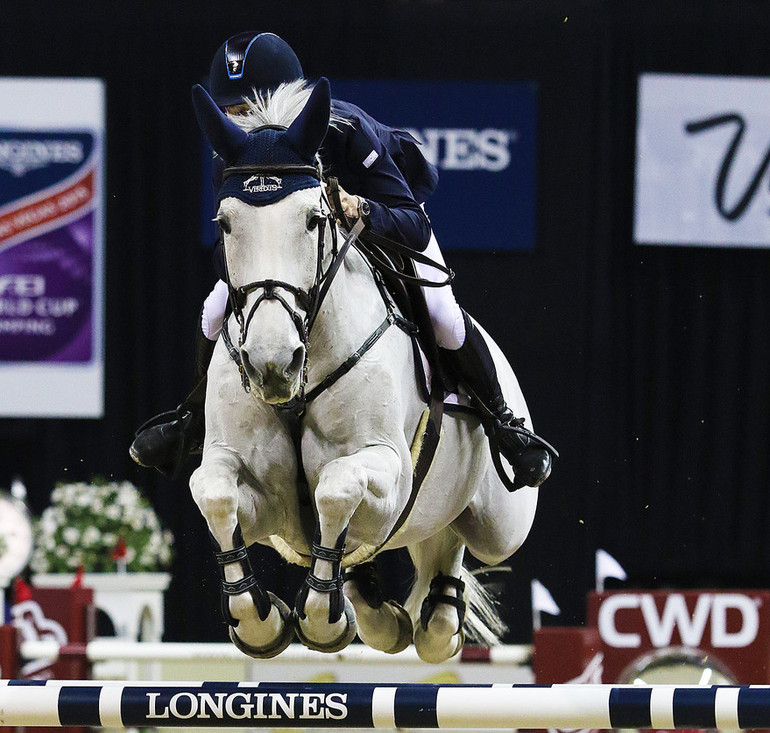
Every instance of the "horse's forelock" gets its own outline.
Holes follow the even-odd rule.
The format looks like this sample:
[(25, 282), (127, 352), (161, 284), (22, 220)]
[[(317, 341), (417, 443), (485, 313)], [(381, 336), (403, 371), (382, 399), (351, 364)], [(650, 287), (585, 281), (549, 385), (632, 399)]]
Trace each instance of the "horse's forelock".
[[(274, 90), (260, 94), (253, 90), (254, 94), (252, 98), (245, 100), (248, 108), (244, 114), (227, 114), (230, 119), (247, 132), (252, 131), (263, 125), (280, 125), (288, 127), (296, 118), (305, 106), (312, 91), (313, 87), (307, 80), (298, 80), (282, 84)], [(338, 129), (342, 125), (352, 125), (350, 121), (336, 114), (332, 110), (330, 124)]]
[(304, 80), (297, 80), (289, 83), (282, 84), (274, 90), (260, 94), (255, 91), (253, 97), (245, 101), (248, 107), (244, 114), (228, 115), (235, 123), (247, 132), (267, 124), (289, 126), (304, 107), (313, 88)]

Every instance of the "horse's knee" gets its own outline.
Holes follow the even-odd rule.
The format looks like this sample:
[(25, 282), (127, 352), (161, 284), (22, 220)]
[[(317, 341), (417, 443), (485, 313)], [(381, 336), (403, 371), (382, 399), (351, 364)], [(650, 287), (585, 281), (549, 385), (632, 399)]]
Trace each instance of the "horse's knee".
[(221, 486), (208, 486), (194, 498), (202, 514), (209, 520), (220, 520), (235, 516), (237, 512), (238, 504), (237, 492), (235, 487), (230, 488)]
[(355, 464), (347, 463), (347, 465), (341, 465), (329, 464), (324, 471), (315, 493), (315, 501), (319, 516), (327, 516), (340, 514), (349, 516), (353, 511), (363, 500), (368, 483), (367, 473), (363, 467)]
[(190, 485), (193, 498), (202, 514), (210, 524), (232, 523), (233, 518), (236, 517), (238, 506), (238, 490), (235, 476), (220, 472), (207, 472), (200, 468), (191, 476)]

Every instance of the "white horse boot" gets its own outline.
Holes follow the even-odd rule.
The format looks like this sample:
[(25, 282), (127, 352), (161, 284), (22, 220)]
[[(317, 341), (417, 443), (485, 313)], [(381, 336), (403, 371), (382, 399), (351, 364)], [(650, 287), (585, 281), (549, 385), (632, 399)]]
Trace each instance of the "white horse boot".
[(559, 455), (547, 442), (523, 426), (524, 418), (515, 418), (507, 405), (499, 383), (494, 362), (484, 337), (464, 310), (465, 340), (458, 350), (441, 349), (441, 353), (448, 358), (448, 362), (476, 402), (488, 415), (483, 422), (491, 441), (493, 450), (497, 448), (515, 471), (514, 489), (526, 486), (538, 487), (550, 474), (553, 461)]
[(208, 340), (199, 327), (196, 331), (195, 354), (195, 388), (181, 405), (174, 410), (161, 413), (146, 422), (137, 430), (129, 451), (132, 458), (139, 466), (152, 467), (171, 478), (175, 478), (184, 462), (190, 454), (201, 449), (205, 433), (205, 417), (204, 412), (206, 388), (206, 374), (217, 342)]

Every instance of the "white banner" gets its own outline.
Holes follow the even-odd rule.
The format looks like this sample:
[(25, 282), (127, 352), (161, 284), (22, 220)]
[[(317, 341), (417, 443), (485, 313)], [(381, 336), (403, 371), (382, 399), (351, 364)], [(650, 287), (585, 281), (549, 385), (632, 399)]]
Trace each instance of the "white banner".
[(101, 417), (103, 413), (103, 355), (104, 149), (105, 115), (103, 81), (96, 79), (44, 79), (0, 78), (0, 417)]
[(634, 241), (639, 244), (696, 245), (755, 247), (770, 247), (770, 78), (728, 77), (666, 74), (642, 74), (639, 81), (636, 162)]

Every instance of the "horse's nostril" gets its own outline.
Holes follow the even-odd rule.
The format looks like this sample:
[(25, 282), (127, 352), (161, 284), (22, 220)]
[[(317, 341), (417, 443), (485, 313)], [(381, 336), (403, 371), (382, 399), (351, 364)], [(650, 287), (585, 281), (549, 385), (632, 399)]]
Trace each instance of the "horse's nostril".
[(301, 371), (302, 367), (304, 366), (305, 350), (305, 346), (299, 346), (294, 350), (292, 359), (289, 365), (284, 372), (288, 378)]
[(264, 383), (264, 378), (261, 372), (253, 367), (250, 361), (248, 354), (245, 350), (241, 350), (241, 358), (244, 370), (251, 381), (261, 387)]

